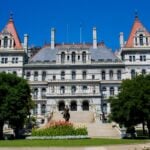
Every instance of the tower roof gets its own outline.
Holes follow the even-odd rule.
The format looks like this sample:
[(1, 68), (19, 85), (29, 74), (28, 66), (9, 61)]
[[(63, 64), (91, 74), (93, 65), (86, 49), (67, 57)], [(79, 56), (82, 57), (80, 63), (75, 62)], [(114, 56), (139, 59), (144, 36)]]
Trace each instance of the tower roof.
[(125, 46), (126, 48), (130, 48), (133, 47), (134, 43), (134, 39), (136, 32), (141, 30), (144, 31), (145, 35), (149, 35), (149, 33), (143, 25), (139, 19), (137, 15), (136, 14), (135, 18), (131, 31), (128, 39)]
[(3, 32), (4, 31), (9, 33), (13, 36), (15, 43), (15, 48), (18, 49), (22, 49), (21, 41), (20, 40), (17, 32), (15, 27), (12, 15), (11, 14), (8, 22), (5, 27), (2, 31)]

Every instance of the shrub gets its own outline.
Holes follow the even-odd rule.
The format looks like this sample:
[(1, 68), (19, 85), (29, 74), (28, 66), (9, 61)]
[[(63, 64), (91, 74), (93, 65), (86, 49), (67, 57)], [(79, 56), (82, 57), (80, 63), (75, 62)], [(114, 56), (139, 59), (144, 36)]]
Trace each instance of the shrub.
[(46, 128), (38, 129), (33, 129), (32, 132), (32, 136), (59, 136), (74, 135), (86, 135), (88, 134), (87, 130), (88, 129), (84, 127), (80, 128), (75, 128), (72, 123), (67, 122), (63, 121), (59, 121), (57, 122), (53, 122), (47, 125)]

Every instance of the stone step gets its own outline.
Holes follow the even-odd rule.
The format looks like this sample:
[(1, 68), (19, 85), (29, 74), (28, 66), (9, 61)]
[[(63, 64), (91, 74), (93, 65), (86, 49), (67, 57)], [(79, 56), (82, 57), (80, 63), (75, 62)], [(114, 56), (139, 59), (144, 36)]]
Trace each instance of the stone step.
[[(76, 112), (78, 111), (69, 111), (70, 115), (70, 120), (68, 121), (73, 122), (87, 123), (91, 123), (94, 122), (94, 113), (89, 111), (84, 111), (78, 112), (80, 111)], [(64, 120), (62, 112), (54, 112), (52, 119), (52, 120), (56, 120), (54, 121), (59, 120)]]
[(100, 137), (115, 138), (120, 138), (120, 134), (118, 132), (115, 128), (112, 128), (112, 125), (109, 123), (88, 123), (90, 124), (86, 124), (88, 131), (88, 135), (91, 137)]

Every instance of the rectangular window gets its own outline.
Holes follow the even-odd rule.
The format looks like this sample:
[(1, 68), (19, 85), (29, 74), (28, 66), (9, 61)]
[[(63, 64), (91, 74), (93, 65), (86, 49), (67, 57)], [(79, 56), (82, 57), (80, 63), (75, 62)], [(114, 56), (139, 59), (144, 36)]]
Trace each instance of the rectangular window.
[(146, 56), (144, 55), (140, 55), (140, 61), (146, 61)]
[(18, 58), (17, 57), (13, 57), (12, 60), (13, 65), (14, 63), (18, 63)]
[(92, 80), (96, 79), (95, 78), (95, 75), (92, 75)]
[(129, 56), (129, 60), (130, 62), (134, 62), (135, 60), (135, 56)]
[(1, 59), (1, 63), (4, 64), (8, 63), (8, 58), (4, 57)]
[(53, 76), (53, 80), (56, 80), (56, 76), (54, 74)]

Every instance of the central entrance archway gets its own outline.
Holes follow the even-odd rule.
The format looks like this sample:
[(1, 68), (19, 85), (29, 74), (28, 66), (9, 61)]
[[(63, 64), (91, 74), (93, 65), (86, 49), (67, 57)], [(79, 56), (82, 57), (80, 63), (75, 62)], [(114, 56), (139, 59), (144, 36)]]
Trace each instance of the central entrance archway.
[(89, 102), (87, 100), (82, 102), (82, 107), (83, 111), (88, 111), (89, 109)]
[(76, 101), (72, 101), (71, 104), (71, 111), (77, 111), (77, 102)]
[(59, 111), (63, 111), (65, 107), (65, 105), (64, 101), (59, 101), (58, 104), (58, 109)]

